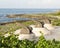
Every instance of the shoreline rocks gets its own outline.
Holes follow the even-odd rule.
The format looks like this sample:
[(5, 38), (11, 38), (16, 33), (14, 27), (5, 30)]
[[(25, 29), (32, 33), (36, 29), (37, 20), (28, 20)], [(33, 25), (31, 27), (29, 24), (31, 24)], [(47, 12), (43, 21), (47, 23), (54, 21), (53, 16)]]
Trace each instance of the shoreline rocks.
[(49, 30), (53, 30), (54, 28), (55, 27), (51, 25), (53, 24), (44, 24), (44, 27)]
[[(43, 35), (47, 40), (50, 39), (60, 39), (60, 35), (59, 37), (60, 33), (56, 33), (59, 31), (60, 31), (60, 27), (55, 29), (54, 25), (53, 27), (52, 25), (48, 19), (47, 19), (44, 21), (43, 19), (42, 23), (43, 21), (43, 25), (41, 22), (37, 21), (35, 25), (30, 25), (29, 27), (25, 26), (22, 24), (20, 25), (23, 27), (20, 31), (20, 29), (15, 31), (15, 33), (19, 34), (18, 39), (21, 40), (27, 39), (28, 40), (32, 40), (30, 41), (35, 40), (39, 40), (36, 38), (39, 38), (43, 33)], [(46, 22), (45, 23), (45, 21), (46, 21)], [(57, 36), (56, 37), (56, 35), (57, 35)]]
[(20, 34), (18, 37), (19, 40), (23, 40), (28, 39), (26, 40), (34, 41), (36, 37), (35, 36), (34, 34)]

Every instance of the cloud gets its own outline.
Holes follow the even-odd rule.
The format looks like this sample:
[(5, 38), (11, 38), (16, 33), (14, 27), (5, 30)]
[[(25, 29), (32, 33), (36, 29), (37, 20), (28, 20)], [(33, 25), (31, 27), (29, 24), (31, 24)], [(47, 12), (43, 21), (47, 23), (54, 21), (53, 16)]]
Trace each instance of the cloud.
[(60, 0), (35, 0), (31, 1), (31, 0), (28, 2), (28, 6), (30, 7), (27, 8), (60, 8)]
[(0, 8), (60, 8), (60, 0), (0, 0)]
[(60, 8), (60, 0), (44, 0), (46, 1), (42, 1), (42, 7), (49, 8)]

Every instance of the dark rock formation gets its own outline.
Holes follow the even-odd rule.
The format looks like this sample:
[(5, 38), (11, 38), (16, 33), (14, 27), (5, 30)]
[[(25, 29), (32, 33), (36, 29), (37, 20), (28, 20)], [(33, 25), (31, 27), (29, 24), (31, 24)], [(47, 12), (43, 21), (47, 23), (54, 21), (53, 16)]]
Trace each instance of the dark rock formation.
[(30, 33), (32, 33), (33, 28), (31, 27), (26, 27), (29, 29)]

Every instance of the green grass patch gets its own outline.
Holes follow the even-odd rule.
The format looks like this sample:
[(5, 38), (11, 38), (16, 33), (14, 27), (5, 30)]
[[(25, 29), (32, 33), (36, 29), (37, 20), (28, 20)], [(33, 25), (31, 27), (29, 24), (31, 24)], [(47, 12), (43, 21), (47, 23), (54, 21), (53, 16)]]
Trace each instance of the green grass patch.
[(32, 24), (36, 24), (32, 21), (26, 21), (28, 22), (23, 22), (24, 25), (28, 26)]
[(2, 36), (0, 36), (0, 48), (60, 48), (60, 41), (55, 41), (55, 39), (51, 40), (46, 40), (42, 35), (39, 39), (38, 42), (34, 43), (34, 41), (24, 40), (18, 40), (15, 35), (12, 35), (6, 38)]
[(60, 20), (55, 20), (51, 23), (55, 26), (60, 26)]

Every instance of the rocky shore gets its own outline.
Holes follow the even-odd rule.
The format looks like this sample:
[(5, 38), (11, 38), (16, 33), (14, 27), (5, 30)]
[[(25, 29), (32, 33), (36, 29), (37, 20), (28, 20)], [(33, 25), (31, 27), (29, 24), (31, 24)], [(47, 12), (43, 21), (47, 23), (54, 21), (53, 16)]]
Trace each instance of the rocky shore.
[[(45, 15), (43, 14), (42, 16), (41, 14), (39, 15), (39, 14), (35, 14), (34, 16), (33, 14), (13, 14), (13, 15), (7, 15), (6, 17), (8, 17), (8, 18), (17, 18), (18, 17), (18, 18), (30, 18), (31, 20), (26, 20), (26, 21), (13, 21), (13, 22), (8, 22), (8, 23), (0, 23), (0, 25), (4, 26), (5, 25), (5, 27), (7, 27), (7, 28), (10, 27), (10, 24), (12, 28), (9, 28), (11, 30), (9, 31), (10, 33), (12, 32), (14, 35), (18, 35), (18, 38), (19, 40), (24, 40), (26, 39), (31, 41), (38, 41), (39, 37), (42, 35), (46, 38), (46, 40), (52, 40), (55, 39), (55, 40), (59, 40), (60, 41), (60, 26), (55, 26), (52, 24), (53, 21), (57, 20), (56, 22), (58, 21), (58, 23), (55, 24), (58, 25), (58, 23), (60, 24), (60, 21), (59, 21), (60, 20), (60, 17), (58, 17), (56, 16), (56, 17), (55, 16), (48, 16), (48, 14), (47, 15), (46, 14)], [(6, 37), (10, 36), (10, 34), (7, 32), (4, 35)], [(11, 23), (13, 23), (12, 25)], [(9, 26), (7, 26), (9, 24)], [(1, 28), (0, 29), (2, 30)], [(13, 27), (13, 26), (15, 26)], [(15, 28), (15, 27), (17, 27)], [(22, 27), (20, 28), (20, 27)], [(5, 29), (6, 30), (6, 29)], [(13, 30), (14, 29), (14, 30)], [(13, 31), (12, 31), (13, 30)]]
[[(19, 24), (23, 27), (22, 28), (15, 31), (14, 32), (15, 35), (18, 35), (18, 39), (21, 40), (25, 40), (26, 39), (32, 41), (38, 41), (39, 37), (43, 34), (43, 35), (46, 39), (47, 40), (51, 40), (56, 39), (54, 40), (59, 40), (60, 38), (59, 39), (60, 35), (59, 37), (60, 33), (59, 34), (60, 30), (60, 27), (58, 25), (56, 29), (56, 26), (52, 26), (51, 22), (48, 18), (44, 18), (44, 20), (40, 21), (34, 20), (35, 24), (34, 25), (26, 26), (22, 24)], [(4, 35), (6, 37), (5, 35), (7, 34)], [(7, 35), (7, 36), (8, 36), (9, 35)]]

